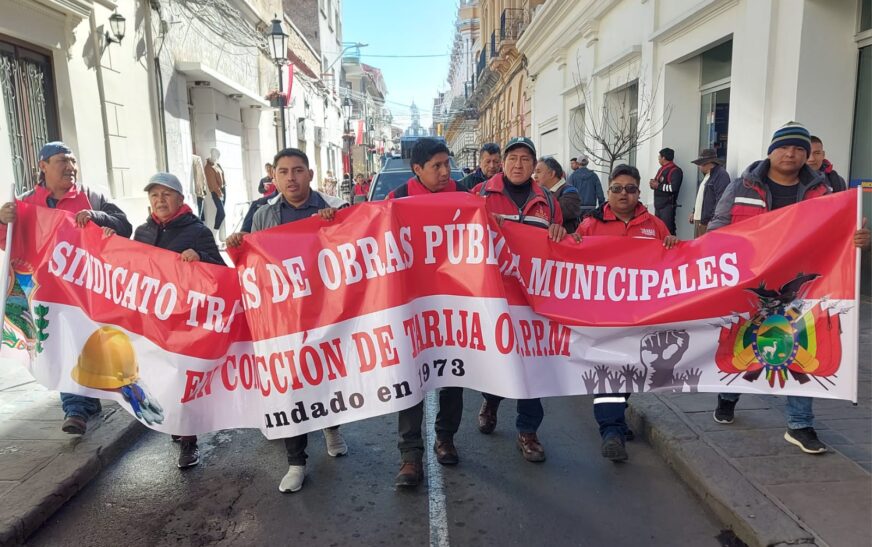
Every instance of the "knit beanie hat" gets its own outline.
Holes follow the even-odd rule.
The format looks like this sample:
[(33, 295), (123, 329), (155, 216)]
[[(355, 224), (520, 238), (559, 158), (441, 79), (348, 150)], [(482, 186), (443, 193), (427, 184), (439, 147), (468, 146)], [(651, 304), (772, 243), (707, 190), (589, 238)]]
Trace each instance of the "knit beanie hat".
[(796, 146), (804, 148), (807, 154), (810, 155), (811, 149), (810, 133), (803, 125), (797, 122), (790, 121), (774, 132), (771, 142), (768, 148), (767, 155), (777, 148), (785, 146)]

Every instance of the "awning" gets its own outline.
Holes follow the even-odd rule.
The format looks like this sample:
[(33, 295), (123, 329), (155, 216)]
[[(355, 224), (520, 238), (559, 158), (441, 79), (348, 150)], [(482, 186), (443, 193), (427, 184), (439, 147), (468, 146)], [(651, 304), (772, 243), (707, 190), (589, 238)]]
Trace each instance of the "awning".
[(179, 72), (184, 74), (188, 80), (195, 81), (209, 81), (210, 87), (227, 96), (237, 98), (242, 105), (249, 106), (257, 105), (263, 107), (269, 107), (271, 104), (262, 97), (209, 67), (199, 62), (176, 62), (175, 69)]

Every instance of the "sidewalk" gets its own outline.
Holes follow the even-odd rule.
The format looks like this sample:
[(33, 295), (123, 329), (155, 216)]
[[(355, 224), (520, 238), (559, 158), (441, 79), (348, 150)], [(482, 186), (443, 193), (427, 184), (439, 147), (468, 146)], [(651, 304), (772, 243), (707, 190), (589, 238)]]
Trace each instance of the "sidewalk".
[(769, 396), (743, 396), (736, 408), (736, 421), (730, 425), (716, 424), (712, 417), (717, 397), (713, 394), (639, 396), (631, 398), (628, 415), (632, 424), (709, 507), (745, 542), (753, 546), (771, 546), (805, 544), (827, 545), (835, 547), (868, 546), (872, 543), (872, 369), (872, 300), (864, 296), (861, 306), (860, 369), (857, 407), (847, 401), (815, 400), (816, 429), (822, 441), (831, 448), (827, 454), (816, 456), (804, 454), (783, 439), (787, 423), (784, 412), (785, 398)]
[(21, 542), (119, 455), (145, 428), (114, 403), (104, 402), (102, 415), (89, 421), (89, 429), (85, 437), (73, 436), (60, 431), (63, 416), (58, 395), (38, 385), (23, 367), (14, 362), (0, 361), (0, 546), (15, 545)]

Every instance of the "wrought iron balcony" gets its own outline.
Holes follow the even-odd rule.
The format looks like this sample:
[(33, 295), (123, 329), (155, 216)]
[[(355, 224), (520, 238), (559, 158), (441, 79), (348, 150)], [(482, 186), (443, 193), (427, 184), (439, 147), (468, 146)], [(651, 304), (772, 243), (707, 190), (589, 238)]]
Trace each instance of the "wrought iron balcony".
[(529, 10), (521, 8), (507, 8), (502, 11), (500, 22), (500, 48), (502, 49), (504, 43), (509, 42), (513, 43), (520, 38), (529, 22)]

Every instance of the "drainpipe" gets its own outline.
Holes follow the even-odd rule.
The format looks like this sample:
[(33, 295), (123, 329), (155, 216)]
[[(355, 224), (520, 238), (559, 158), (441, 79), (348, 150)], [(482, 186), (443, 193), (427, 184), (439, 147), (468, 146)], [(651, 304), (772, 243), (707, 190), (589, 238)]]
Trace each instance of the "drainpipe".
[[(155, 52), (152, 19), (152, 4), (150, 0), (140, 0), (144, 16), (144, 20), (146, 47), (146, 56), (148, 67), (149, 93), (152, 112), (152, 123), (160, 129), (154, 133), (154, 143), (158, 164), (163, 172), (169, 171), (164, 96), (163, 79), (160, 64), (160, 52)], [(161, 18), (161, 26), (165, 25)]]
[(105, 92), (101, 61), (103, 51), (102, 46), (102, 34), (97, 32), (96, 17), (93, 9), (89, 17), (92, 44), (95, 54), (95, 68), (100, 106), (101, 119), (104, 137), (104, 145), (106, 161), (107, 175), (110, 192), (113, 198), (118, 198), (116, 189), (114, 176), (111, 145), (109, 133), (108, 118), (105, 106)]

